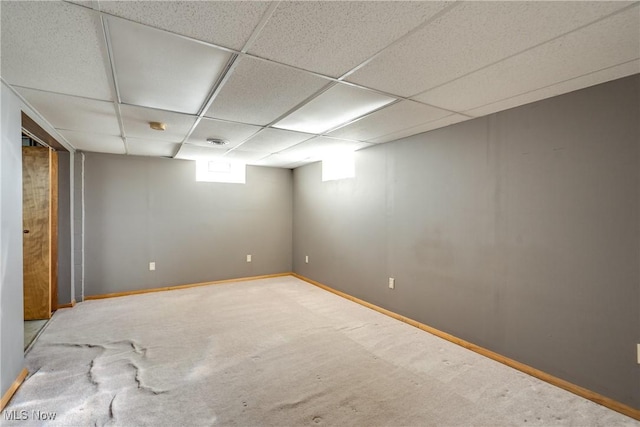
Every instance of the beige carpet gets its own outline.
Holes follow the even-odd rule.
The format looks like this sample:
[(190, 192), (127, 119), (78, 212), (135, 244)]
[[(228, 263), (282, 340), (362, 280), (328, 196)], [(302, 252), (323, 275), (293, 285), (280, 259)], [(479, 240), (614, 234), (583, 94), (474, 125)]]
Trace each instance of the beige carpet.
[(34, 416), (55, 413), (55, 420), (46, 425), (196, 426), (205, 425), (241, 426), (292, 425), (381, 426), (492, 426), (503, 425), (538, 426), (568, 425), (581, 426), (640, 426), (638, 422), (493, 361), (291, 277), (276, 278), (85, 302), (57, 313), (27, 355), (26, 364), (31, 373), (7, 408), (10, 414), (26, 414), (26, 421), (7, 421), (5, 412), (2, 425), (43, 425)]

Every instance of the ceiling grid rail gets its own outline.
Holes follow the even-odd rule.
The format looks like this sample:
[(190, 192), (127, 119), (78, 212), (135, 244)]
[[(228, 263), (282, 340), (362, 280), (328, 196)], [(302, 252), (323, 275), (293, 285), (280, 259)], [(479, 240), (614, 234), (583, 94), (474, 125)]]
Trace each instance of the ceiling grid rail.
[(104, 39), (109, 64), (108, 71), (110, 85), (112, 89), (114, 100), (114, 108), (116, 112), (116, 117), (120, 130), (125, 152), (125, 154), (129, 154), (129, 149), (127, 141), (126, 133), (122, 117), (121, 108), (120, 110), (121, 99), (116, 70), (110, 34), (108, 25), (101, 11), (98, 11), (102, 28), (102, 32)]
[[(640, 31), (639, 2), (519, 2), (502, 4), (452, 1), (384, 3), (314, 2), (214, 2), (154, 3), (63, 0), (43, 3), (37, 7), (31, 2), (8, 2), (2, 16), (3, 80), (58, 131), (64, 139), (79, 150), (193, 159), (203, 157), (280, 167), (305, 163), (338, 150), (353, 150), (410, 136), (640, 72), (640, 42), (633, 37)], [(57, 64), (58, 76), (43, 74), (40, 61)], [(167, 122), (164, 134), (149, 129), (150, 122)], [(205, 140), (213, 138), (229, 141), (228, 146), (216, 147)], [(39, 22), (25, 33), (19, 22)], [(531, 64), (540, 64), (533, 74)]]

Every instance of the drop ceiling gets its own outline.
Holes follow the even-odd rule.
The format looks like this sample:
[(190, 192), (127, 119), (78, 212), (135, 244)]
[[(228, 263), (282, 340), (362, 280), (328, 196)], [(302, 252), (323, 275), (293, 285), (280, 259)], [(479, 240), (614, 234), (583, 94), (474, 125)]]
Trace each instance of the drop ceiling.
[[(258, 2), (246, 1), (93, 1), (0, 1), (1, 29), (1, 78), (58, 131), (58, 135), (77, 150), (186, 159), (224, 159), (256, 165), (293, 168), (334, 155), (384, 143), (640, 72), (640, 2), (579, 2), (343, 1)], [(164, 133), (148, 128), (151, 120), (167, 123)], [(223, 147), (207, 144), (208, 137), (227, 140)]]

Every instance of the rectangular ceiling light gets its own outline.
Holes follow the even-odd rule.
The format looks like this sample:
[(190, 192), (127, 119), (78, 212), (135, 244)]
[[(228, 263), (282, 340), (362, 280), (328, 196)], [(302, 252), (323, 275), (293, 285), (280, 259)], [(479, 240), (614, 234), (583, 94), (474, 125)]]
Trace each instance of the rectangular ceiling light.
[(107, 23), (113, 52), (116, 77), (122, 102), (130, 104), (193, 114), (198, 113), (211, 89), (223, 71), (231, 56), (229, 52), (150, 27), (109, 16)]
[(338, 83), (314, 99), (275, 124), (273, 127), (301, 132), (319, 134), (327, 131), (393, 102), (395, 98), (345, 84)]

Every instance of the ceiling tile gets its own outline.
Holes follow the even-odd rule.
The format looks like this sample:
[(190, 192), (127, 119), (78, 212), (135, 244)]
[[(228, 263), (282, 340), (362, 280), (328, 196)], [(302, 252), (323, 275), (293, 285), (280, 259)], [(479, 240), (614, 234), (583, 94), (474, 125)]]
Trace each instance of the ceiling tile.
[(297, 161), (299, 162), (294, 162), (289, 164), (284, 168), (293, 169), (309, 164), (314, 162), (310, 161)]
[(303, 2), (281, 2), (249, 52), (260, 56), (308, 70), (336, 77), (348, 71), (434, 15), (446, 7), (448, 2), (396, 2), (307, 1)]
[(627, 63), (609, 68), (555, 84), (498, 101), (473, 109), (466, 111), (465, 114), (478, 117), (490, 114), (559, 95), (627, 76), (640, 73), (640, 60), (635, 60)]
[(224, 146), (225, 150), (235, 147), (260, 130), (260, 127), (239, 123), (234, 123), (211, 119), (203, 118), (199, 123), (187, 142), (193, 144), (210, 147), (206, 140), (209, 138), (219, 138), (228, 141), (228, 144)]
[(0, 26), (2, 61), (1, 75), (9, 84), (104, 100), (112, 100), (112, 93), (106, 71), (106, 54), (100, 21), (96, 11), (79, 6), (61, 2), (31, 2), (19, 1), (13, 2), (3, 1)]
[(524, 93), (537, 88), (542, 88), (566, 80), (578, 77), (593, 70), (599, 70), (640, 58), (640, 7), (637, 6), (628, 10), (516, 56), (420, 95), (417, 99), (430, 104), (457, 111), (464, 111)]
[(315, 135), (269, 128), (265, 128), (240, 146), (243, 151), (254, 151), (264, 153), (276, 153), (313, 137)]
[(412, 101), (404, 100), (384, 108), (350, 124), (330, 133), (330, 136), (347, 139), (366, 141), (408, 128), (436, 120), (452, 114), (450, 112)]
[(269, 156), (252, 163), (252, 164), (257, 166), (274, 167), (289, 169), (293, 169), (313, 162), (318, 160), (309, 160), (293, 161), (288, 157), (278, 154), (273, 154)]
[(240, 50), (248, 39), (269, 6), (269, 2), (253, 1), (230, 2), (226, 1), (101, 1), (101, 10), (107, 13), (129, 19), (144, 24), (193, 38), (233, 49)]
[(80, 132), (65, 130), (59, 130), (60, 134), (63, 136), (78, 150), (93, 152), (120, 154), (125, 154), (125, 144), (120, 136), (104, 135), (86, 132)]
[(489, 2), (463, 2), (433, 22), (387, 50), (350, 76), (346, 80), (369, 87), (404, 96), (412, 96), (476, 70), (579, 27), (626, 6), (629, 2), (571, 2), (567, 1), (553, 2)]
[(129, 104), (151, 107), (167, 110), (194, 114), (198, 112), (230, 58), (230, 54), (219, 49), (145, 26), (113, 17), (108, 19), (108, 25), (113, 51), (118, 85), (122, 102)]
[(99, 8), (98, 1), (99, 0), (63, 0), (69, 3), (72, 3), (80, 5), (89, 8), (97, 9)]
[(212, 147), (198, 146), (191, 144), (183, 144), (175, 158), (180, 159), (192, 160), (205, 159), (219, 159), (229, 150), (225, 148)]
[(278, 122), (273, 126), (278, 128), (302, 132), (315, 133), (322, 133), (374, 110), (394, 101), (394, 98), (344, 84), (337, 84)]
[(244, 55), (207, 112), (205, 116), (261, 125), (267, 125), (285, 113), (329, 83), (329, 81), (320, 77), (284, 66), (253, 58)]
[(293, 163), (291, 161), (288, 157), (277, 154), (273, 154), (261, 159), (254, 162), (253, 161), (253, 165), (260, 166), (287, 168)]
[(347, 152), (353, 152), (371, 145), (367, 143), (342, 140), (325, 137), (318, 137), (301, 143), (282, 151), (278, 154), (285, 158), (289, 159), (291, 163), (301, 161), (309, 162), (321, 160), (324, 158)]
[(269, 155), (269, 153), (265, 153), (250, 151), (232, 150), (225, 155), (224, 158), (229, 160), (241, 162), (249, 164), (252, 164)]
[(157, 156), (170, 157), (174, 155), (181, 144), (176, 143), (154, 140), (133, 138), (127, 137), (128, 154), (132, 155), (149, 156)]
[(115, 115), (115, 110), (113, 102), (95, 100), (22, 88), (17, 88), (18, 92), (41, 114), (57, 129), (92, 132), (100, 134), (120, 136), (120, 128)]
[[(174, 113), (155, 109), (125, 105), (121, 105), (120, 108), (126, 136), (130, 137), (171, 142), (182, 142), (196, 120), (196, 116)], [(149, 125), (150, 122), (161, 122), (166, 124), (166, 131), (161, 131), (152, 130)]]
[(453, 114), (436, 120), (412, 127), (399, 130), (395, 132), (386, 135), (371, 139), (367, 142), (376, 143), (385, 143), (432, 130), (469, 120), (471, 118), (458, 114)]

